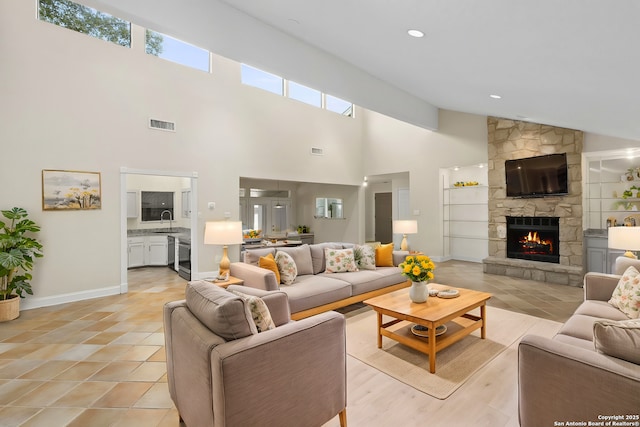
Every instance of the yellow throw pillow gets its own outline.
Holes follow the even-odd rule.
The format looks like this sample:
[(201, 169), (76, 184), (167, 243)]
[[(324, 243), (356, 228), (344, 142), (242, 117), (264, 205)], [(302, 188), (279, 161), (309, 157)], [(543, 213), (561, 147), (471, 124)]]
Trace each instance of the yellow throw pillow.
[(268, 256), (260, 257), (258, 263), (259, 267), (267, 269), (273, 271), (275, 274), (277, 283), (280, 284), (280, 274), (276, 263), (273, 254), (269, 253)]
[(381, 245), (375, 249), (375, 261), (376, 267), (394, 267), (393, 260), (393, 254), (394, 244), (390, 243)]

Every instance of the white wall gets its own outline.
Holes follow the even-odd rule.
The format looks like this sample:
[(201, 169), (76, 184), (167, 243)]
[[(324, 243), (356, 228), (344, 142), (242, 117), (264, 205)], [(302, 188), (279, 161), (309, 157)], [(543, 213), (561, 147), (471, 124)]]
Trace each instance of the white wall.
[[(365, 175), (380, 175), (408, 171), (410, 187), (410, 212), (419, 211), (419, 215), (412, 216), (418, 221), (418, 234), (411, 236), (411, 248), (422, 251), (431, 256), (441, 256), (443, 248), (442, 241), (442, 232), (441, 191), (439, 173), (439, 168), (460, 165), (470, 165), (487, 162), (487, 117), (444, 110), (440, 110), (438, 132), (431, 132), (370, 111), (365, 110), (364, 150), (363, 154)], [(372, 215), (369, 211), (365, 215)]]
[[(226, 210), (238, 219), (238, 185), (240, 176), (258, 176), (271, 179), (356, 185), (362, 181), (362, 118), (357, 108), (356, 119), (342, 116), (240, 84), (239, 63), (215, 56), (212, 75), (143, 54), (142, 30), (135, 28), (137, 50), (124, 48), (36, 20), (35, 2), (13, 1), (0, 3), (0, 52), (1, 56), (0, 109), (3, 119), (0, 135), (5, 162), (0, 170), (0, 198), (3, 207), (23, 206), (43, 229), (39, 236), (44, 246), (45, 257), (36, 261), (33, 284), (35, 295), (26, 300), (26, 307), (119, 292), (120, 286), (120, 169), (197, 172), (198, 176), (198, 237), (203, 235), (204, 221), (222, 219)], [(102, 209), (98, 211), (44, 212), (41, 208), (41, 169), (100, 171), (102, 176)], [(213, 271), (217, 248), (203, 245), (201, 236), (198, 242), (200, 271)], [(152, 130), (147, 127), (148, 117), (176, 121), (176, 133)], [(311, 146), (324, 148), (325, 156), (310, 156)], [(207, 201), (216, 201), (217, 207), (213, 212), (206, 208)]]

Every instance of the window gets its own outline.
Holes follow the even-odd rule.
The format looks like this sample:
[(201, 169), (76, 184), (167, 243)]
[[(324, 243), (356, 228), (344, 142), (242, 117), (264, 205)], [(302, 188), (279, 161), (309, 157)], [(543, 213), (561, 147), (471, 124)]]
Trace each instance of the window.
[(288, 97), (308, 104), (316, 107), (321, 108), (322, 104), (322, 95), (320, 91), (310, 88), (294, 82), (289, 80), (288, 85)]
[(40, 20), (44, 21), (107, 41), (126, 47), (131, 47), (131, 36), (130, 23), (126, 21), (105, 13), (100, 12), (92, 8), (85, 6), (66, 0), (39, 0), (38, 16)]
[(330, 111), (347, 116), (353, 117), (353, 104), (349, 102), (333, 96), (329, 95), (325, 95), (325, 108)]
[(158, 32), (147, 30), (146, 33), (145, 47), (146, 53), (156, 56), (169, 61), (207, 72), (210, 72), (210, 58), (209, 51), (195, 46)]
[(149, 221), (174, 220), (174, 192), (148, 191), (141, 191), (141, 207), (142, 221)]
[(320, 91), (300, 84), (292, 81), (287, 81), (281, 77), (255, 68), (245, 64), (241, 64), (241, 83), (256, 87), (273, 93), (278, 95), (285, 96), (284, 84), (287, 84), (286, 96), (293, 99), (346, 116), (353, 117), (353, 104), (342, 99), (329, 95), (325, 95)]
[(247, 85), (256, 87), (282, 96), (284, 94), (283, 89), (283, 78), (258, 69), (249, 66), (245, 64), (241, 64), (241, 82)]

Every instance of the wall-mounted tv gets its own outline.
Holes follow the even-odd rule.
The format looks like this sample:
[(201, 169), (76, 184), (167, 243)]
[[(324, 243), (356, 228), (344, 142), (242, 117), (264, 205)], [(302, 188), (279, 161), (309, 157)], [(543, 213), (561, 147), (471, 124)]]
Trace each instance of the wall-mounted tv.
[(560, 153), (520, 159), (509, 160), (505, 161), (506, 191), (508, 197), (542, 197), (552, 195), (564, 195), (568, 194), (568, 183), (567, 160), (566, 153)]

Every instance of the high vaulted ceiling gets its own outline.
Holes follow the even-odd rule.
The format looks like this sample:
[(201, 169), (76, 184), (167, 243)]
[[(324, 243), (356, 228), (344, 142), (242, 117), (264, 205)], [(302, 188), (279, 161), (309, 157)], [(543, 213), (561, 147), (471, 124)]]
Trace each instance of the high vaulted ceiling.
[[(640, 140), (640, 2), (636, 0), (465, 0), (220, 0), (240, 12), (318, 50), (336, 57), (381, 81), (436, 107), (470, 113), (510, 118), (577, 129), (600, 134)], [(153, 14), (145, 14), (150, 21), (158, 20), (164, 9), (165, 19), (176, 21), (173, 30), (182, 36), (203, 31), (203, 20), (177, 19), (167, 0), (161, 1), (88, 0), (84, 3), (116, 4), (120, 11), (131, 10), (131, 4), (146, 3)], [(205, 14), (213, 0), (182, 0), (178, 6)], [(411, 28), (424, 32), (423, 38), (412, 38), (406, 33)], [(273, 50), (279, 49), (278, 40), (274, 39)], [(492, 99), (489, 95), (499, 95), (502, 99)]]

